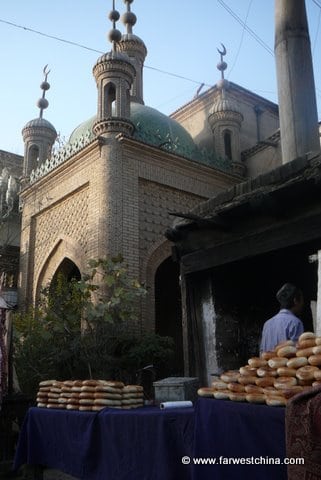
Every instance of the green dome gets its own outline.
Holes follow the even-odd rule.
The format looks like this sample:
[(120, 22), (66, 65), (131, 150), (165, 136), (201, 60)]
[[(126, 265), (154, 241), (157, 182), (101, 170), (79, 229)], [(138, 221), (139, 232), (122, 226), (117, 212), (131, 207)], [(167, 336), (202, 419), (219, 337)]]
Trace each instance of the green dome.
[[(196, 149), (196, 146), (191, 136), (179, 123), (155, 109), (141, 104), (132, 102), (131, 105), (131, 115), (130, 119), (134, 126), (133, 138), (143, 142), (184, 156), (191, 157)], [(78, 126), (70, 135), (69, 142), (71, 144), (77, 141), (81, 136), (92, 135), (92, 139), (96, 138), (91, 131), (97, 116), (94, 116), (89, 119)]]
[(197, 148), (190, 134), (178, 122), (155, 109), (138, 103), (131, 103), (131, 120), (135, 127), (133, 138), (142, 141), (146, 143), (192, 159), (196, 152)]
[(92, 131), (92, 129), (93, 125), (96, 120), (96, 116), (93, 116), (76, 127), (72, 132), (68, 140), (68, 144), (72, 144), (76, 142), (82, 137), (86, 135), (90, 135), (92, 140), (96, 137), (95, 136)]
[[(226, 169), (225, 165), (218, 165), (217, 160), (212, 153), (200, 151), (190, 134), (178, 122), (155, 109), (139, 103), (131, 102), (131, 112), (130, 119), (134, 126), (133, 138), (137, 140), (164, 150), (210, 166)], [(88, 140), (94, 140), (95, 136), (92, 131), (92, 127), (96, 120), (96, 115), (89, 119), (78, 126), (71, 134), (68, 143), (71, 144), (78, 143), (80, 138), (85, 138)]]

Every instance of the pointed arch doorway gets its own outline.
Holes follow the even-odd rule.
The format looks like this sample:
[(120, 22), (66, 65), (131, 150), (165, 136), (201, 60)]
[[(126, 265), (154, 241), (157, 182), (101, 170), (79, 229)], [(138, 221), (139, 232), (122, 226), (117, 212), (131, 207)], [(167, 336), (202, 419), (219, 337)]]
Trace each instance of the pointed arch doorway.
[(56, 284), (58, 279), (59, 275), (61, 275), (65, 278), (67, 282), (69, 282), (74, 279), (75, 280), (80, 280), (81, 278), (81, 274), (78, 268), (74, 262), (68, 258), (64, 258), (63, 260), (58, 267), (53, 276), (51, 283), (50, 288)]
[(77, 266), (69, 258), (64, 258), (56, 270), (54, 274), (50, 283), (49, 290), (49, 295), (51, 299), (52, 305), (55, 311), (59, 312), (61, 308), (60, 302), (66, 299), (71, 291), (71, 282), (75, 280), (77, 281), (81, 279), (81, 274)]

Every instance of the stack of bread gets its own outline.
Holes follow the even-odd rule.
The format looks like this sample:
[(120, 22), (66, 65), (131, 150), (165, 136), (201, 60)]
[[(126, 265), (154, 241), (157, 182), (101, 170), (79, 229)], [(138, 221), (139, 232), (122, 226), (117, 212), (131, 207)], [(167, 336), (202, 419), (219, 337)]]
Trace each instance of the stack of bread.
[(252, 403), (264, 403), (270, 406), (285, 406), (289, 398), (305, 390), (321, 385), (321, 337), (317, 337), (313, 332), (305, 332), (299, 338), (297, 343), (290, 340), (280, 343), (273, 351), (263, 352), (260, 357), (249, 358), (247, 366), (243, 366), (238, 370), (230, 370), (223, 373), (220, 378), (212, 382), (212, 387), (203, 387), (198, 390), (198, 395), (218, 399), (237, 401), (246, 401)]
[(136, 408), (144, 405), (144, 396), (143, 387), (136, 385), (129, 385), (125, 386), (122, 382), (102, 380), (68, 380), (64, 381), (48, 380), (40, 382), (36, 400), (37, 407), (86, 411), (99, 411), (106, 407), (125, 409)]

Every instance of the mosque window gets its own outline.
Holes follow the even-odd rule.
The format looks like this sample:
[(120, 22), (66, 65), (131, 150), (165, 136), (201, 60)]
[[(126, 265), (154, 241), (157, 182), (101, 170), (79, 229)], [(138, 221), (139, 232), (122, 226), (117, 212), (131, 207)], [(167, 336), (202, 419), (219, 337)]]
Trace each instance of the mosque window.
[(29, 160), (29, 165), (31, 165), (31, 168), (35, 168), (36, 167), (38, 162), (39, 162), (39, 147), (36, 145), (34, 144), (30, 146), (29, 151), (29, 156), (28, 154)]
[(115, 85), (111, 83), (108, 83), (105, 87), (105, 111), (106, 117), (110, 117), (113, 116), (113, 108), (115, 103), (116, 97), (116, 92)]
[(224, 133), (224, 147), (225, 157), (229, 159), (230, 160), (232, 160), (232, 136), (230, 131), (226, 130)]

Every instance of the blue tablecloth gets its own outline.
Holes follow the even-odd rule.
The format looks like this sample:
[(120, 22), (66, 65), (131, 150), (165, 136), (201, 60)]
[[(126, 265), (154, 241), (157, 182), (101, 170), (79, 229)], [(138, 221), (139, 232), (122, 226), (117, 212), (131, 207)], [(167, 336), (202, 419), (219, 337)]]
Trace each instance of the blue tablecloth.
[[(22, 464), (41, 465), (58, 469), (84, 480), (244, 480), (286, 480), (286, 465), (263, 464), (271, 459), (282, 461), (285, 456), (285, 447), (284, 408), (199, 398), (195, 408), (161, 410), (156, 407), (146, 407), (128, 411), (112, 409), (105, 409), (98, 413), (33, 408), (29, 409), (22, 428), (16, 454), (14, 467), (19, 468)], [(253, 459), (261, 459), (262, 464), (232, 464), (230, 459)], [(215, 459), (216, 465), (196, 464), (201, 459)], [(184, 456), (186, 465), (181, 461)]]
[(44, 465), (48, 467), (58, 469), (84, 480), (191, 480), (191, 466), (182, 465), (181, 457), (185, 455), (192, 455), (194, 424), (194, 408), (164, 410), (154, 407), (144, 407), (127, 411), (107, 408), (98, 413), (33, 408), (29, 409), (21, 431), (14, 464), (15, 469), (24, 464), (35, 465)]
[[(243, 480), (287, 480), (286, 465), (272, 464), (263, 464), (271, 459), (277, 459), (276, 462), (281, 461), (286, 457), (285, 440), (285, 409), (281, 407), (270, 407), (262, 405), (208, 399), (204, 398), (197, 401), (195, 416), (194, 458), (216, 458), (216, 465), (193, 465), (193, 480)], [(225, 462), (232, 462), (231, 458), (237, 459), (244, 458), (248, 462), (254, 461), (263, 463), (233, 465)]]

